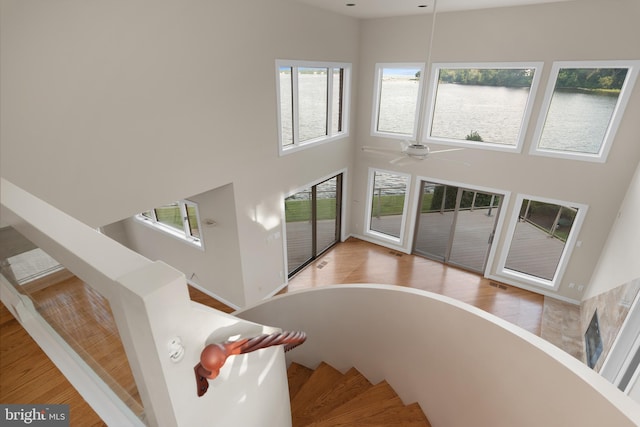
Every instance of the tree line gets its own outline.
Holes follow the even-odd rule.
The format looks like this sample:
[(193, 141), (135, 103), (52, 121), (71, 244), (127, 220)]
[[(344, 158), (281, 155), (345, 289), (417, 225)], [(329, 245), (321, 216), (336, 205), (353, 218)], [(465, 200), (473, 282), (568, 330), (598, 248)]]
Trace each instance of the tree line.
[[(530, 87), (533, 79), (534, 69), (471, 69), (440, 69), (439, 82), (444, 83), (453, 83), (467, 85), (477, 85), (511, 87)], [(559, 71), (555, 88), (572, 89), (610, 90), (618, 91), (622, 88), (628, 69), (624, 68), (564, 68)], [(419, 71), (415, 77), (420, 78)]]

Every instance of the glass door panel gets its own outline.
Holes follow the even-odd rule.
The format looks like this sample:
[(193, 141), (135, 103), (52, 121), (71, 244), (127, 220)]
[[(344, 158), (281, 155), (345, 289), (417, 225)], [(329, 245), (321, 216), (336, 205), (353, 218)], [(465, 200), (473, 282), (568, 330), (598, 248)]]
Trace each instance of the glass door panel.
[(414, 253), (470, 270), (482, 273), (486, 265), (487, 255), (492, 243), (502, 198), (499, 194), (485, 193), (458, 187), (423, 181), (421, 187), (420, 211), (417, 220)]
[(288, 273), (290, 274), (295, 271), (309, 261), (313, 256), (313, 249), (312, 192), (310, 187), (285, 199), (285, 216), (286, 222)]
[(418, 216), (418, 222), (414, 250), (416, 253), (442, 261), (447, 257), (450, 237), (454, 219), (457, 188), (440, 184), (432, 183), (423, 181), (421, 187), (421, 195), (420, 212)]
[(292, 276), (330, 247), (339, 241), (340, 233), (341, 197), (342, 175), (340, 174), (319, 184), (312, 186), (290, 196), (285, 199), (285, 212), (287, 247), (288, 277)]
[(338, 239), (338, 226), (340, 213), (339, 210), (338, 196), (339, 182), (338, 175), (316, 186), (316, 226), (317, 230), (316, 249), (316, 253), (319, 254), (323, 252), (335, 243)]
[(469, 190), (463, 190), (460, 206), (457, 213), (451, 249), (448, 261), (453, 264), (478, 272), (483, 272), (485, 267), (488, 252), (492, 242), (501, 199), (499, 195), (477, 192)]

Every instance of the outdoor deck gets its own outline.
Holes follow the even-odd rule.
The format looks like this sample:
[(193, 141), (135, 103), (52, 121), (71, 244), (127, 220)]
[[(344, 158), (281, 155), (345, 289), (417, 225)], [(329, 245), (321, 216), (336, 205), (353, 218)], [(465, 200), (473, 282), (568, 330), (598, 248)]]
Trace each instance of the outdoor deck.
[[(564, 242), (556, 238), (551, 238), (549, 234), (527, 222), (519, 221), (516, 227), (515, 237), (512, 242), (506, 264), (509, 269), (520, 272), (536, 272), (537, 276), (551, 281), (564, 247)], [(488, 217), (486, 209), (459, 211), (454, 238), (449, 259), (451, 263), (483, 274), (485, 262), (490, 246), (488, 242), (496, 220), (494, 208), (492, 215)], [(449, 231), (453, 220), (453, 212), (425, 213), (421, 214), (418, 230), (416, 235), (414, 253), (443, 261), (450, 239)], [(289, 265), (299, 265), (308, 260), (311, 255), (311, 226), (309, 222), (295, 222), (287, 224), (287, 244)], [(377, 231), (391, 235), (398, 235), (402, 218), (399, 214), (372, 219), (372, 228)], [(318, 221), (318, 238), (323, 242), (332, 241), (334, 233), (334, 221)]]

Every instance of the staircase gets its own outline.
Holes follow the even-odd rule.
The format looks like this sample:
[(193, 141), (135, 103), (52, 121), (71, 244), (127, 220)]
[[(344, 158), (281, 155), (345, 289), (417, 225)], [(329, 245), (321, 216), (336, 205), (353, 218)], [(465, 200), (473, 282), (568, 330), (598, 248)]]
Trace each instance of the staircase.
[(386, 381), (373, 385), (353, 367), (344, 374), (323, 362), (314, 370), (293, 362), (288, 369), (288, 377), (293, 427), (311, 426), (315, 427), (354, 426), (381, 426), (432, 427), (417, 402), (406, 406)]

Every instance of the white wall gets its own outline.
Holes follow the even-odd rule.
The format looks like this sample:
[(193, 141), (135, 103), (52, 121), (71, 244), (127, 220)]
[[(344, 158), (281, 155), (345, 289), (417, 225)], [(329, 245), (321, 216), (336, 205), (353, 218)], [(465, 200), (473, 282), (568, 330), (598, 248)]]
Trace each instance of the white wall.
[[(237, 308), (244, 305), (244, 284), (242, 278), (242, 269), (233, 186), (229, 184), (186, 199), (197, 203), (201, 224), (200, 232), (203, 248), (196, 247), (183, 240), (158, 230), (132, 217), (119, 222), (120, 226), (112, 225), (105, 228), (105, 233), (111, 236), (110, 231), (114, 233), (113, 237), (117, 239), (122, 234), (127, 237), (121, 243), (150, 259), (163, 261), (171, 265), (184, 273), (188, 281), (200, 287)], [(207, 225), (207, 220), (215, 221), (215, 225)]]
[(232, 261), (234, 286), (242, 278), (242, 296), (225, 290), (226, 297), (239, 304), (261, 299), (285, 283), (282, 240), (273, 238), (281, 233), (282, 196), (333, 171), (347, 169), (352, 160), (353, 136), (285, 157), (278, 157), (276, 113), (275, 66), (276, 58), (352, 62), (357, 73), (358, 21), (335, 15), (289, 0), (251, 0), (240, 2), (151, 0), (94, 2), (74, 1), (3, 0), (1, 4), (0, 64), (2, 176), (94, 227), (110, 224), (156, 206), (233, 183), (237, 218), (237, 242), (243, 257)]
[[(355, 233), (363, 233), (367, 168), (373, 166), (438, 179), (503, 190), (512, 194), (510, 205), (505, 207), (504, 214), (511, 216), (516, 193), (586, 204), (589, 208), (580, 236), (582, 246), (575, 249), (557, 293), (549, 292), (561, 298), (578, 302), (583, 298), (578, 285), (589, 286), (591, 276), (632, 176), (640, 159), (640, 147), (637, 136), (640, 129), (640, 84), (636, 84), (607, 160), (605, 164), (556, 159), (528, 155), (536, 120), (540, 112), (543, 95), (553, 61), (574, 60), (638, 59), (640, 55), (637, 42), (640, 38), (640, 29), (635, 21), (640, 14), (640, 5), (637, 1), (619, 0), (609, 2), (583, 1), (462, 12), (438, 13), (431, 62), (489, 62), (544, 61), (544, 68), (523, 150), (519, 154), (471, 149), (447, 154), (448, 158), (469, 162), (471, 166), (432, 159), (402, 167), (392, 165), (384, 158), (365, 153), (357, 153), (353, 194), (359, 203), (353, 205), (352, 223)], [(371, 92), (375, 62), (419, 61), (426, 56), (429, 44), (430, 16), (416, 18), (395, 18), (364, 21), (362, 25), (360, 97), (358, 107), (358, 145), (398, 146), (391, 140), (369, 136), (369, 121), (372, 105)], [(500, 253), (505, 249), (505, 232), (497, 240), (497, 256), (488, 273), (495, 274)], [(408, 227), (404, 240), (409, 243), (412, 237)], [(405, 250), (412, 249), (407, 242)]]
[[(364, 155), (356, 147), (389, 142), (369, 135), (374, 66), (376, 62), (426, 61), (430, 29), (429, 16), (359, 21), (325, 12), (291, 0), (233, 2), (146, 0), (133, 3), (122, 0), (108, 2), (5, 0), (0, 5), (1, 175), (93, 227), (110, 224), (149, 208), (233, 183), (241, 261), (234, 260), (234, 282), (241, 277), (243, 296), (223, 291), (232, 301), (250, 303), (268, 295), (285, 283), (281, 217), (283, 196), (334, 171), (351, 168), (357, 155), (357, 168), (349, 170), (353, 191), (347, 196), (345, 232), (361, 234), (365, 211), (367, 167), (393, 168), (383, 159)], [(580, 238), (583, 246), (575, 251), (557, 295), (577, 302), (583, 298), (577, 287), (569, 288), (568, 283), (587, 285), (640, 157), (640, 121), (640, 86), (636, 85), (606, 165), (528, 156), (532, 125), (526, 136), (523, 155), (467, 149), (447, 156), (470, 162), (472, 166), (433, 161), (401, 168), (402, 172), (586, 204), (590, 207)], [(544, 61), (542, 92), (553, 60), (637, 59), (640, 29), (635, 21), (640, 12), (640, 4), (635, 0), (586, 1), (438, 14), (432, 61)], [(277, 157), (275, 58), (341, 61), (354, 63), (353, 122), (351, 137), (287, 156)], [(534, 105), (533, 120), (537, 117), (542, 99), (540, 92)], [(503, 248), (504, 235), (497, 242)]]
[(606, 243), (603, 248), (602, 255), (595, 269), (588, 291), (585, 295), (584, 300), (610, 290), (640, 277), (640, 228), (640, 165), (639, 165), (628, 189), (623, 203), (616, 218)]
[(640, 423), (640, 407), (594, 371), (567, 353), (538, 337), (488, 313), (450, 298), (411, 288), (379, 285), (346, 285), (313, 289), (281, 295), (238, 313), (240, 317), (251, 321), (276, 324), (288, 330), (304, 330), (309, 338), (305, 343), (287, 354), (287, 359), (314, 368), (323, 360), (343, 372), (354, 366), (373, 384), (386, 379), (406, 404), (418, 402), (433, 426), (521, 427), (530, 426), (632, 426)]

